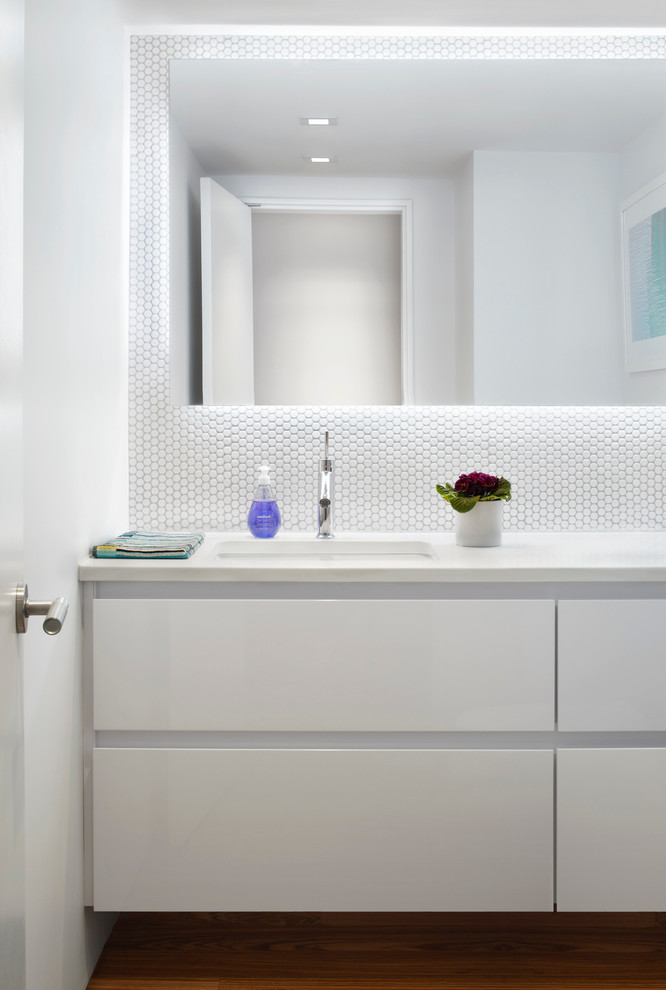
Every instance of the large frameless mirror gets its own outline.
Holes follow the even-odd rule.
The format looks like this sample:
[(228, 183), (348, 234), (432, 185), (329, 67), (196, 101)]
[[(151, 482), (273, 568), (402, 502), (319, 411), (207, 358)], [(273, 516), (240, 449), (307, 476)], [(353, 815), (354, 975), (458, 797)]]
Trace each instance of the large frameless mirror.
[(178, 404), (358, 405), (433, 404), (638, 404), (666, 402), (666, 315), (666, 250), (662, 172), (666, 172), (666, 64), (659, 60), (395, 60), (183, 59), (170, 62), (170, 340), (172, 401)]

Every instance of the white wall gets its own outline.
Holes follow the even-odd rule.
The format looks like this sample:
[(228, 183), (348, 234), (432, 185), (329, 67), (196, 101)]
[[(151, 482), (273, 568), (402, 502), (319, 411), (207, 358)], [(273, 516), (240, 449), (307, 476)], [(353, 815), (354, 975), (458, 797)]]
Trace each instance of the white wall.
[(283, 197), (305, 198), (382, 199), (411, 199), (413, 215), (413, 276), (414, 386), (415, 402), (420, 405), (453, 403), (457, 401), (455, 363), (455, 251), (454, 184), (453, 180), (313, 177), (247, 176), (215, 176), (224, 187), (240, 198)]
[(518, 404), (607, 405), (622, 402), (622, 343), (617, 155), (607, 154), (520, 152), (474, 152), (474, 324), (475, 402), (483, 404)]
[(124, 35), (111, 0), (29, 0), (26, 23), (25, 274), (25, 538), (26, 573), (32, 597), (67, 596), (71, 609), (61, 635), (47, 638), (34, 618), (25, 639), (27, 990), (82, 990), (109, 930), (110, 918), (83, 911), (82, 838), (81, 606), (76, 567), (92, 543), (121, 530), (127, 523), (126, 307), (123, 169), (128, 157), (123, 143)]
[[(644, 186), (666, 172), (666, 117), (661, 117), (652, 126), (637, 137), (622, 150), (619, 157), (620, 167), (619, 177), (621, 202), (634, 195)], [(629, 374), (625, 372), (623, 378), (623, 402), (630, 404), (664, 404), (666, 393), (666, 369)]]
[(202, 399), (201, 334), (201, 256), (200, 179), (205, 173), (192, 151), (175, 119), (171, 116), (169, 141), (170, 169), (169, 235), (170, 239), (169, 263), (170, 293), (169, 319), (170, 323), (170, 397), (173, 404), (200, 404)]

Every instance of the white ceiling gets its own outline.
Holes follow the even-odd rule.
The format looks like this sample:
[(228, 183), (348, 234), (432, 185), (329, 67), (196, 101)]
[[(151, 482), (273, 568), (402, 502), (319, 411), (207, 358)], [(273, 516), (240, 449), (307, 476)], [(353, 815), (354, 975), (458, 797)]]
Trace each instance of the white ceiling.
[(408, 0), (278, 0), (116, 0), (127, 23), (133, 25), (239, 24), (366, 25), (461, 26), (648, 27), (666, 26), (666, 3), (662, 0)]
[[(471, 150), (504, 150), (616, 152), (666, 112), (666, 62), (641, 60), (505, 61), (316, 60), (312, 61), (257, 60), (184, 60), (171, 62), (171, 107), (190, 145), (208, 174), (312, 174), (316, 167), (303, 160), (306, 155), (335, 155), (339, 161), (323, 168), (338, 176), (438, 176), (454, 174)], [(336, 116), (339, 122), (337, 127), (305, 127), (298, 123), (302, 116)]]

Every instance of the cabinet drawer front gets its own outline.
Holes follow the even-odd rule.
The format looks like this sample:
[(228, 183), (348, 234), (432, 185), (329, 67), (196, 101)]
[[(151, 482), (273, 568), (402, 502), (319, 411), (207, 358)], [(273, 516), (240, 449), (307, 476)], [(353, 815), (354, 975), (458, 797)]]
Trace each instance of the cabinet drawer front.
[(554, 603), (537, 601), (401, 601), (97, 600), (94, 604), (94, 663), (95, 729), (320, 731), (551, 730), (554, 718)]
[(666, 600), (625, 601), (561, 601), (558, 608), (558, 727), (564, 731), (619, 731), (666, 730)]
[(94, 905), (97, 910), (259, 911), (552, 910), (553, 755), (551, 751), (131, 750), (97, 749), (94, 754)]
[(557, 760), (557, 900), (559, 909), (565, 911), (662, 911), (666, 910), (666, 765), (666, 749), (560, 750)]

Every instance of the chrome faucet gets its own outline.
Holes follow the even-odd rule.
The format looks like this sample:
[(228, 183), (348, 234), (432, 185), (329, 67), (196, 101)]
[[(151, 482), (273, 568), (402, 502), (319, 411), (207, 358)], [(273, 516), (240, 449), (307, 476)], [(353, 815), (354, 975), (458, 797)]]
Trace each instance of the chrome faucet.
[(329, 434), (326, 430), (325, 437), (325, 451), (324, 458), (319, 461), (318, 510), (318, 538), (327, 539), (333, 538), (333, 502), (334, 490), (333, 461), (329, 456)]

